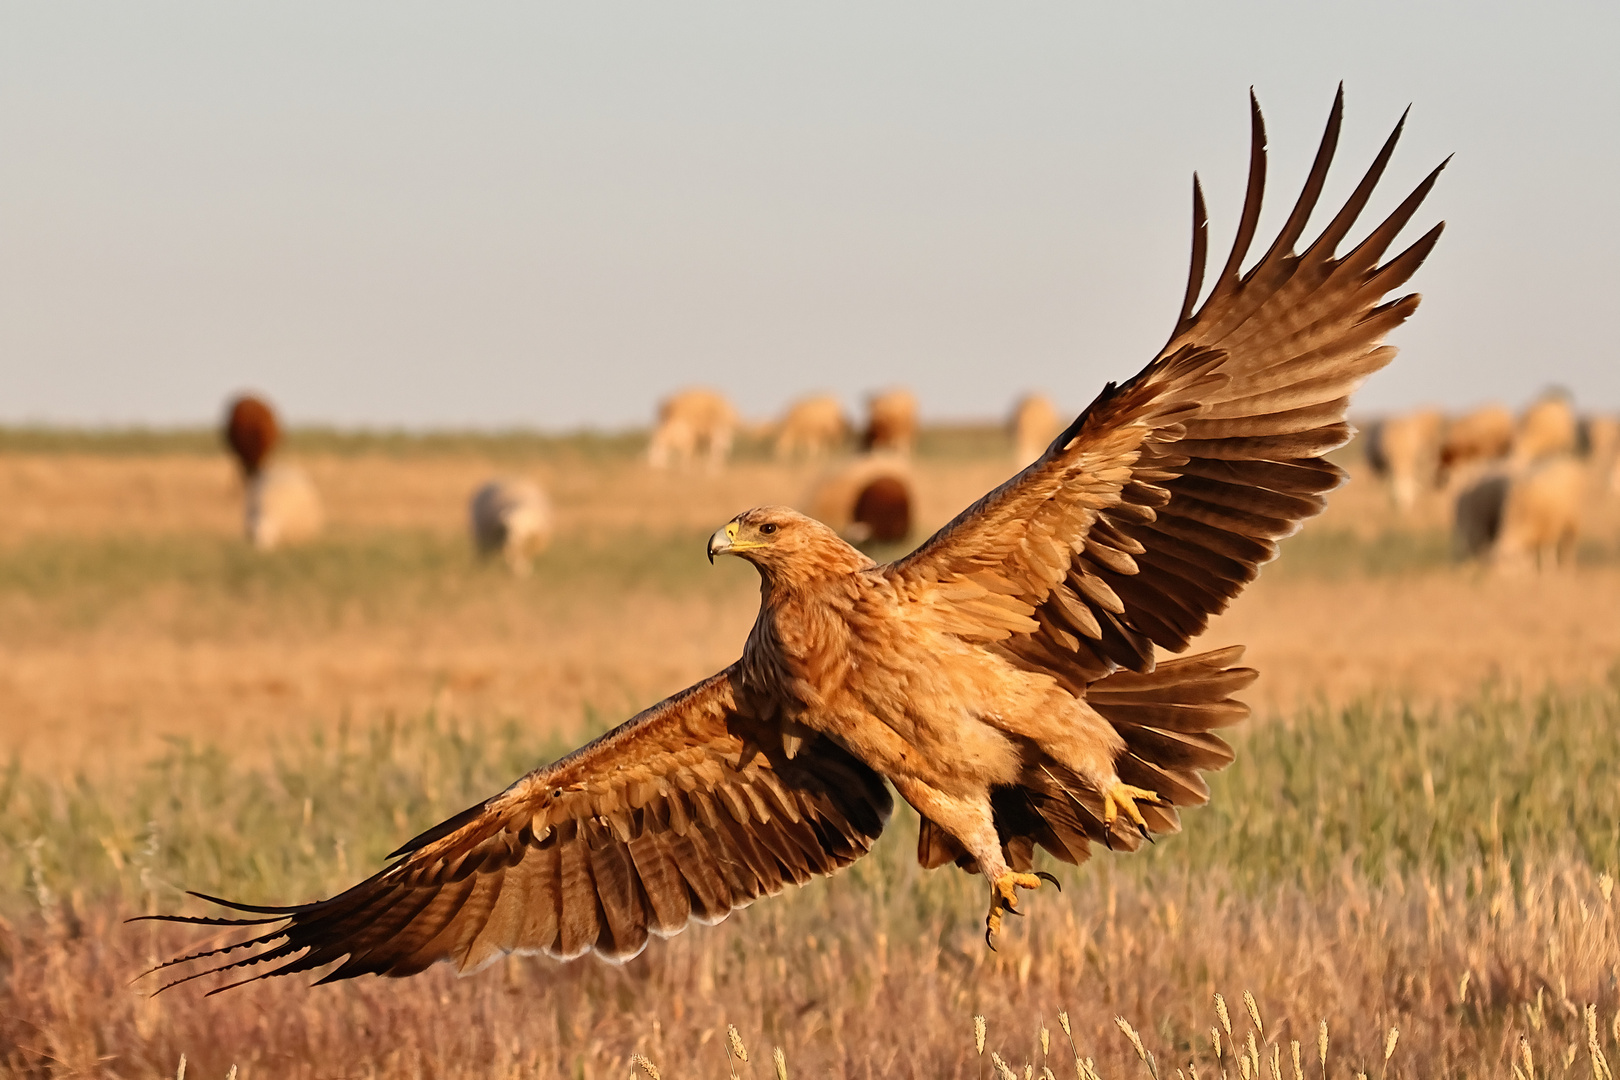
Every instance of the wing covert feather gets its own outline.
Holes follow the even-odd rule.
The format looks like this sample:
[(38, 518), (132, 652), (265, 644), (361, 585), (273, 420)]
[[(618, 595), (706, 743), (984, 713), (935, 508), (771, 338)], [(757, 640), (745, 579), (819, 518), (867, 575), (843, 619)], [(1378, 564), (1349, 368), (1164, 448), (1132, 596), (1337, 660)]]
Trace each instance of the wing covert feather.
[(876, 774), (826, 738), (810, 735), (788, 758), (779, 732), (755, 720), (727, 670), (645, 711), (623, 725), (402, 846), (393, 865), (336, 897), (305, 905), (271, 908), (207, 899), (262, 918), (232, 919), (156, 916), (158, 920), (214, 925), (279, 926), (244, 941), (162, 965), (217, 959), (245, 947), (251, 955), (179, 979), (282, 961), (249, 979), (337, 965), (323, 981), (370, 973), (399, 977), (447, 960), (466, 973), (508, 952), (541, 952), (566, 959), (592, 950), (611, 959), (626, 959), (642, 951), (651, 935), (669, 936), (693, 921), (718, 922), (737, 907), (844, 867), (870, 849), (893, 808), (888, 790)]

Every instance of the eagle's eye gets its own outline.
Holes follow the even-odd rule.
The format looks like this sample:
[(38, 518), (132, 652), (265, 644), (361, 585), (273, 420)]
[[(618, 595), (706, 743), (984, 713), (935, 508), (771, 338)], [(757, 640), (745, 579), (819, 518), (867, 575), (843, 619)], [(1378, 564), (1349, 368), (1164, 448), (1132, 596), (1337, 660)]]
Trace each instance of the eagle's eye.
[(761, 525), (759, 530), (762, 535), (769, 535), (773, 534), (777, 531), (778, 527), (775, 523), (768, 522)]

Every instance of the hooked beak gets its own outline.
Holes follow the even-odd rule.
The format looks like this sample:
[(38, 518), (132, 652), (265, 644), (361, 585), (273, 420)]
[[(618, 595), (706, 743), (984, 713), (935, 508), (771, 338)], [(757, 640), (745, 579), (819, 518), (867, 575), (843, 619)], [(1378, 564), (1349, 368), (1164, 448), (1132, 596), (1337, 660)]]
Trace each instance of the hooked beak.
[(733, 554), (743, 551), (766, 547), (766, 544), (756, 541), (737, 541), (740, 525), (734, 520), (711, 535), (707, 549), (709, 560), (712, 565), (717, 554)]
[(733, 520), (710, 536), (707, 547), (708, 560), (713, 565), (716, 554), (723, 554), (733, 552), (733, 543), (737, 534), (738, 524)]

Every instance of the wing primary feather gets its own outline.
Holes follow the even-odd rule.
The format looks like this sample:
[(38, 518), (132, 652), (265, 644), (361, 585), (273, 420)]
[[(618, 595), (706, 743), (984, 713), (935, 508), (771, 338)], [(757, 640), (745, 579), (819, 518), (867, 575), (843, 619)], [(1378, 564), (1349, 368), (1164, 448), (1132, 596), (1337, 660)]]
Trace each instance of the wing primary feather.
[(1304, 185), (1289, 218), (1262, 262), (1263, 265), (1290, 253), (1306, 227), (1324, 188), (1326, 178), (1336, 151), (1342, 125), (1344, 101), (1344, 84), (1340, 81), (1323, 136)]
[(1192, 205), (1192, 246), (1187, 287), (1180, 313), (1170, 340), (1174, 340), (1191, 322), (1197, 299), (1202, 288), (1207, 259), (1208, 237), (1208, 215), (1199, 177), (1196, 171), (1193, 176)]
[(1372, 267), (1407, 223), (1425, 199), (1439, 177), (1451, 160), (1449, 156), (1425, 177), (1425, 178), (1389, 216), (1351, 252), (1344, 257), (1342, 264), (1354, 273), (1359, 269)]
[(1266, 131), (1263, 116), (1252, 87), (1250, 93), (1251, 119), (1251, 151), (1246, 195), (1238, 228), (1231, 251), (1205, 307), (1218, 298), (1227, 295), (1237, 287), (1241, 264), (1253, 241), (1258, 225), (1263, 199), (1266, 176)]
[(1408, 106), (1359, 184), (1339, 212), (1308, 250), (1307, 256), (1314, 256), (1325, 252), (1329, 257), (1353, 226), (1382, 176), (1402, 133), (1410, 111)]

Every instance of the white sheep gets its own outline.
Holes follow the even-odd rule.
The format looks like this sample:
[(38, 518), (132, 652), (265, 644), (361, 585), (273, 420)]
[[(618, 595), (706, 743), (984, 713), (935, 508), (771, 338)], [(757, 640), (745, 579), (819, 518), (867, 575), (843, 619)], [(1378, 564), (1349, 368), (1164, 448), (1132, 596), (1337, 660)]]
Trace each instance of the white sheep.
[(1042, 394), (1030, 393), (1021, 398), (1015, 406), (1009, 424), (1014, 439), (1016, 464), (1021, 468), (1035, 461), (1062, 429), (1062, 419), (1051, 401)]
[(1438, 410), (1425, 409), (1384, 418), (1370, 426), (1367, 437), (1367, 459), (1374, 472), (1387, 481), (1395, 507), (1404, 515), (1412, 510), (1420, 492), (1435, 486), (1439, 467), (1443, 416)]
[(1545, 570), (1568, 562), (1573, 553), (1588, 482), (1585, 466), (1570, 455), (1556, 455), (1525, 466), (1492, 469), (1460, 492), (1455, 508), (1454, 533), (1461, 554), (1486, 559), (1494, 569), (1512, 572), (1533, 568)]
[(296, 465), (277, 463), (261, 469), (246, 481), (245, 504), (245, 523), (247, 537), (253, 546), (262, 551), (269, 551), (285, 544), (301, 542), (315, 537), (323, 528), (324, 516), (319, 494), (308, 474)]
[(802, 455), (813, 460), (823, 457), (837, 448), (847, 437), (849, 426), (842, 405), (836, 397), (820, 395), (803, 398), (793, 403), (776, 428), (775, 453), (777, 458), (784, 459)]
[(484, 557), (500, 554), (511, 571), (518, 576), (526, 576), (530, 571), (532, 558), (544, 549), (551, 536), (553, 519), (550, 503), (538, 485), (529, 480), (512, 478), (498, 478), (485, 483), (474, 493), (469, 506), (471, 530), (476, 550)]
[(897, 387), (870, 396), (868, 403), (868, 422), (862, 438), (862, 449), (871, 452), (887, 452), (909, 456), (915, 443), (918, 425), (918, 407), (916, 398), (909, 390)]
[(649, 441), (648, 462), (652, 467), (660, 469), (686, 465), (698, 456), (700, 449), (705, 453), (710, 471), (718, 471), (729, 456), (738, 423), (737, 413), (728, 400), (716, 391), (702, 388), (692, 388), (674, 394), (660, 404), (657, 425)]

